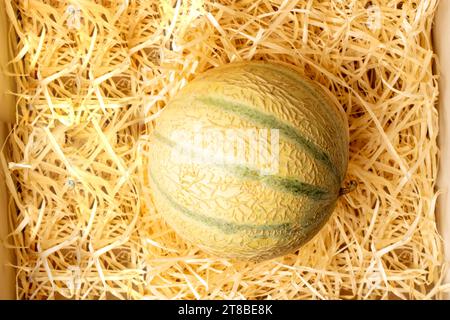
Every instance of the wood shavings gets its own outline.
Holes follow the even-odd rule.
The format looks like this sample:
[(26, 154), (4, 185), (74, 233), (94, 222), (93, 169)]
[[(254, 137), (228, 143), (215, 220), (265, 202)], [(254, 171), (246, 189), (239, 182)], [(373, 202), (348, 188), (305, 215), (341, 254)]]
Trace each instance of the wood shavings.
[[(450, 287), (443, 282), (444, 261), (441, 240), (437, 232), (434, 211), (439, 191), (436, 192), (438, 115), (436, 108), (438, 74), (433, 72), (434, 55), (430, 37), (437, 0), (391, 1), (289, 1), (269, 0), (243, 1), (221, 0), (169, 1), (97, 1), (6, 0), (6, 10), (11, 23), (11, 42), (17, 48), (11, 63), (14, 68), (18, 91), (17, 123), (13, 126), (1, 163), (11, 197), (9, 209), (13, 231), (8, 239), (17, 257), (17, 297), (21, 299), (90, 298), (171, 299), (436, 299)], [(294, 254), (263, 263), (245, 263), (211, 257), (181, 240), (164, 222), (153, 204), (147, 181), (148, 137), (165, 104), (189, 81), (204, 70), (230, 62), (249, 59), (271, 61), (295, 66), (298, 71), (329, 89), (344, 107), (349, 124), (351, 153), (348, 178), (358, 181), (357, 189), (342, 197), (331, 220), (313, 240)]]

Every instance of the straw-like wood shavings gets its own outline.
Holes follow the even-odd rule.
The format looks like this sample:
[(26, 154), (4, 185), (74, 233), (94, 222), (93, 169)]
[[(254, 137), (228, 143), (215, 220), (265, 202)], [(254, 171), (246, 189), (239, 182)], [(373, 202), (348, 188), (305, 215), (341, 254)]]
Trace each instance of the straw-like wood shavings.
[[(17, 82), (17, 122), (12, 129), (1, 163), (11, 195), (10, 212), (12, 234), (8, 239), (17, 257), (17, 297), (23, 299), (71, 298), (280, 299), (413, 299), (436, 298), (450, 287), (442, 284), (444, 259), (435, 219), (437, 160), (438, 115), (435, 105), (438, 96), (437, 75), (433, 69), (435, 59), (430, 36), (437, 0), (319, 1), (244, 0), (140, 1), (70, 1), (6, 0), (6, 6), (11, 25), (11, 45), (17, 45), (11, 65)], [(358, 189), (342, 197), (330, 221), (316, 237), (297, 252), (274, 260), (258, 263), (236, 262), (209, 256), (179, 238), (165, 223), (153, 204), (146, 177), (148, 142), (154, 122), (169, 99), (198, 74), (210, 68), (241, 60), (274, 61), (295, 66), (300, 72), (330, 89), (345, 109), (349, 122), (351, 154), (347, 180), (357, 180)]]

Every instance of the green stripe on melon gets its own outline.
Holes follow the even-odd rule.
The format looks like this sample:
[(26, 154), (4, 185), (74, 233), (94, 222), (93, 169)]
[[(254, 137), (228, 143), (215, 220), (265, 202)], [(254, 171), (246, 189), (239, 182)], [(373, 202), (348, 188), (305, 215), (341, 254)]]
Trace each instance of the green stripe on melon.
[(322, 150), (298, 132), (295, 128), (271, 115), (265, 114), (250, 107), (234, 102), (211, 97), (203, 97), (197, 99), (211, 107), (217, 107), (236, 114), (253, 122), (268, 128), (275, 128), (279, 129), (282, 135), (298, 144), (302, 148), (316, 159), (324, 163), (330, 170), (332, 175), (338, 178), (340, 174), (330, 159), (327, 153)]
[[(258, 260), (273, 258), (293, 251), (313, 237), (327, 221), (339, 197), (339, 191), (347, 169), (348, 153), (348, 135), (346, 121), (331, 97), (318, 86), (287, 67), (273, 64), (248, 62), (227, 65), (202, 74), (180, 91), (169, 103), (157, 121), (150, 156), (149, 180), (154, 193), (155, 204), (167, 222), (182, 237), (209, 252), (225, 257)], [(197, 130), (198, 125), (207, 128), (257, 128), (278, 129), (280, 133), (280, 168), (278, 174), (264, 174), (252, 166), (220, 163), (194, 164), (182, 164), (174, 162), (170, 153), (179, 143), (170, 139), (174, 130)]]
[(157, 190), (173, 208), (175, 210), (179, 213), (192, 219), (202, 223), (208, 227), (214, 227), (227, 234), (231, 234), (244, 231), (259, 232), (270, 232), (277, 231), (283, 233), (292, 229), (291, 223), (270, 224), (260, 225), (245, 223), (247, 224), (239, 224), (222, 219), (209, 216), (204, 214), (198, 213), (185, 207), (180, 204), (159, 184), (157, 179), (151, 174), (150, 175)]
[[(215, 128), (221, 129), (240, 128), (253, 128), (262, 129), (264, 126), (233, 113), (225, 111), (221, 108), (214, 108), (203, 103), (200, 103), (193, 98), (182, 99), (173, 99), (170, 104), (171, 108), (165, 110), (165, 116), (171, 119), (170, 121), (160, 122), (156, 134), (163, 132), (168, 135), (180, 128), (190, 131), (198, 130), (197, 125), (204, 127), (211, 127), (213, 122)], [(279, 176), (289, 178), (296, 178), (300, 181), (313, 185), (318, 186), (332, 194), (336, 194), (339, 188), (336, 189), (339, 178), (333, 175), (328, 167), (321, 161), (317, 161), (313, 156), (298, 145), (294, 140), (286, 138), (286, 136), (280, 134), (279, 140), (281, 153), (280, 154), (280, 165)], [(190, 107), (193, 104), (197, 105), (194, 114)], [(308, 171), (301, 170), (304, 167), (309, 167)], [(321, 172), (328, 172), (328, 175), (318, 174)]]
[[(268, 186), (278, 189), (278, 190), (291, 193), (297, 196), (304, 195), (316, 200), (327, 199), (331, 198), (330, 192), (321, 187), (313, 185), (303, 182), (291, 177), (283, 177), (276, 175), (261, 174), (258, 170), (241, 165), (234, 165), (218, 163), (216, 166), (225, 170), (238, 177), (256, 180)], [(170, 147), (177, 147), (177, 143), (155, 131), (153, 136), (157, 139)]]

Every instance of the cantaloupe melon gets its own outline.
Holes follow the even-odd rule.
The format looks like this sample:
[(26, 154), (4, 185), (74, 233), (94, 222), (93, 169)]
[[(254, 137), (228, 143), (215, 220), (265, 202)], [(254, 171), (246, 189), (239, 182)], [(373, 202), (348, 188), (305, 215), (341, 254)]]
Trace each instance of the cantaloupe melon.
[[(230, 64), (207, 71), (185, 86), (168, 104), (157, 121), (152, 138), (152, 147), (150, 157), (149, 178), (156, 206), (167, 222), (182, 237), (208, 252), (222, 257), (257, 260), (269, 259), (292, 252), (313, 237), (328, 220), (338, 199), (347, 168), (348, 156), (348, 131), (345, 116), (331, 96), (317, 84), (303, 77), (293, 69), (284, 65), (260, 62), (245, 62)], [(234, 140), (208, 140), (204, 137), (195, 143), (195, 137), (209, 136), (214, 132), (238, 132), (237, 137), (241, 138), (241, 144), (229, 142)], [(263, 143), (259, 140), (255, 143), (252, 135), (246, 135), (242, 132), (256, 133), (257, 137), (266, 139), (266, 158), (253, 161), (256, 153), (259, 158)], [(263, 162), (268, 160), (277, 164), (269, 170), (263, 167)], [(242, 158), (236, 157), (238, 146), (244, 149)], [(196, 156), (203, 161), (188, 161)], [(221, 147), (224, 142), (228, 143), (228, 149)], [(234, 156), (226, 157), (227, 153), (232, 152)]]

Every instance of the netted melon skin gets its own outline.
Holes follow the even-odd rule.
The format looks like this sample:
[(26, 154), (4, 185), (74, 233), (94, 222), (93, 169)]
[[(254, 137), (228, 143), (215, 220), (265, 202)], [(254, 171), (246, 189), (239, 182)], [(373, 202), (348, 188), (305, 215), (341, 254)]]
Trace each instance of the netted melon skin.
[[(156, 206), (167, 222), (180, 236), (208, 252), (221, 257), (260, 261), (277, 257), (292, 252), (311, 239), (323, 226), (329, 218), (339, 197), (339, 191), (346, 173), (348, 157), (348, 132), (346, 120), (328, 94), (317, 85), (303, 78), (293, 70), (281, 65), (257, 62), (234, 63), (206, 72), (190, 83), (173, 98), (157, 121), (153, 136), (150, 154), (149, 179)], [(178, 143), (170, 139), (175, 130), (198, 130), (198, 127), (223, 129), (236, 128), (278, 129), (280, 133), (279, 150), (279, 168), (276, 174), (265, 175), (228, 166), (197, 164), (185, 164), (174, 161), (172, 152)]]

